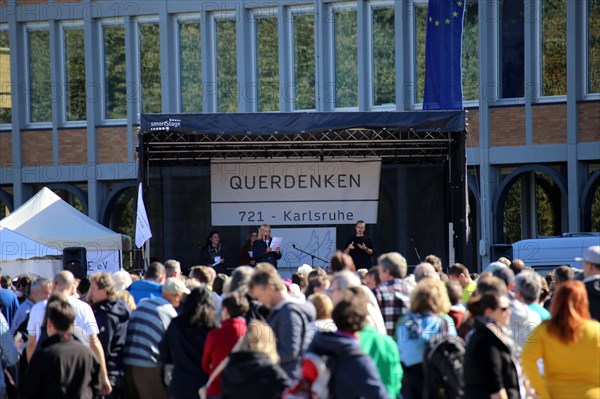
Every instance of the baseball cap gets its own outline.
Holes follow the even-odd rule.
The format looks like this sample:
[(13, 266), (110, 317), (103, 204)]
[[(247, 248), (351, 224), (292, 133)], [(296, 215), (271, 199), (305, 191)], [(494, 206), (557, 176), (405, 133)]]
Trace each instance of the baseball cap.
[(585, 250), (583, 257), (576, 257), (575, 260), (578, 261), (583, 261), (598, 265), (600, 265), (600, 246), (592, 246), (590, 247)]
[(186, 287), (184, 282), (180, 278), (176, 277), (167, 278), (162, 288), (162, 292), (168, 294), (172, 295), (185, 294), (190, 294), (191, 291)]

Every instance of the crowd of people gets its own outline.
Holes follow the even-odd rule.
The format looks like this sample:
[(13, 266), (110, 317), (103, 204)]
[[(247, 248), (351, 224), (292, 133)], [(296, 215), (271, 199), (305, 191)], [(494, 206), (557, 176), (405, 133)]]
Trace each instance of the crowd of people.
[[(68, 271), (59, 272), (52, 281), (44, 278), (19, 280), (17, 295), (8, 288), (1, 288), (0, 347), (5, 378), (0, 378), (0, 398), (156, 398), (298, 398), (302, 397), (371, 398), (600, 398), (600, 246), (588, 248), (583, 255), (583, 270), (579, 275), (566, 265), (543, 278), (519, 260), (502, 259), (487, 266), (479, 277), (471, 274), (463, 264), (453, 264), (444, 272), (440, 258), (431, 254), (409, 274), (405, 257), (395, 252), (380, 255), (371, 269), (357, 268), (349, 252), (357, 247), (372, 256), (372, 242), (354, 239), (332, 257), (329, 269), (303, 267), (289, 279), (283, 279), (269, 259), (276, 261), (278, 251), (265, 251), (268, 228), (248, 239), (247, 252), (270, 254), (253, 265), (237, 266), (230, 276), (218, 273), (220, 242), (212, 234), (205, 248), (209, 265), (193, 266), (185, 277), (178, 261), (152, 262), (141, 279), (125, 271), (95, 274), (80, 282)], [(443, 342), (465, 347), (456, 359), (458, 379), (446, 378), (441, 387), (432, 375), (432, 342)]]

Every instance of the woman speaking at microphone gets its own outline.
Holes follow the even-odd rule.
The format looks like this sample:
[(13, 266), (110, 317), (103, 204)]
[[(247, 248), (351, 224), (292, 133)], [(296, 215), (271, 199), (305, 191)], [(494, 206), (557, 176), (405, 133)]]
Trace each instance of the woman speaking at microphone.
[(277, 269), (277, 260), (282, 258), (280, 247), (271, 248), (270, 246), (272, 238), (271, 235), (271, 229), (269, 225), (263, 223), (259, 229), (257, 238), (254, 242), (252, 247), (253, 257), (256, 263), (265, 262), (272, 264)]

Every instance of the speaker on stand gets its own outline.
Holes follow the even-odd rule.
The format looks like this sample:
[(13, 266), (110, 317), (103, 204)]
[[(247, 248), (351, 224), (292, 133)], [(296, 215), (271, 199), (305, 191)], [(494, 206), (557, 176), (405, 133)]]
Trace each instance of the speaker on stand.
[(63, 264), (63, 270), (69, 271), (73, 274), (75, 278), (82, 280), (87, 276), (87, 257), (86, 248), (82, 247), (68, 247), (63, 249), (63, 254), (62, 258)]

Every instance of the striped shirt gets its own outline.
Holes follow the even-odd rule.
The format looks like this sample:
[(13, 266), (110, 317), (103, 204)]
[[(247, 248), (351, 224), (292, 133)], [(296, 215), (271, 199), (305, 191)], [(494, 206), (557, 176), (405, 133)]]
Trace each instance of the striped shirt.
[(144, 367), (159, 367), (160, 361), (159, 345), (172, 319), (176, 317), (177, 313), (173, 306), (165, 299), (161, 297), (143, 299), (135, 310), (131, 315), (128, 325), (126, 343), (124, 351), (124, 364), (133, 366)]

